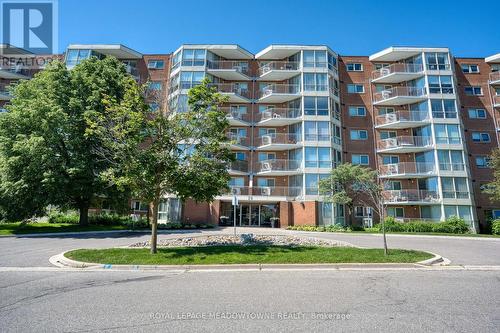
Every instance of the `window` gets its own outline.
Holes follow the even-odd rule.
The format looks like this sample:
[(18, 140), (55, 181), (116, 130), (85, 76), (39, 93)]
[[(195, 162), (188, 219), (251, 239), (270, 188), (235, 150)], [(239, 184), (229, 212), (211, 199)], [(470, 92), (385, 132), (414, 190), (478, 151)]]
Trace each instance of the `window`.
[(164, 61), (162, 60), (149, 60), (147, 65), (148, 69), (163, 69), (164, 67)]
[(395, 131), (382, 131), (381, 130), (380, 135), (381, 140), (383, 140), (391, 138), (395, 138), (397, 136), (397, 132)]
[(192, 72), (190, 71), (182, 71), (180, 75), (180, 81), (181, 89), (189, 89), (197, 85), (201, 84), (202, 81), (205, 76), (205, 73), (201, 71)]
[(232, 118), (238, 119), (242, 119), (243, 115), (246, 115), (247, 113), (247, 108), (249, 108), (245, 105), (231, 105), (230, 108), (230, 114)]
[(318, 195), (319, 193), (318, 189), (319, 183), (319, 181), (328, 177), (329, 177), (329, 174), (306, 174), (305, 176), (305, 180), (306, 194), (309, 195)]
[(366, 116), (366, 108), (361, 106), (348, 106), (349, 116), (354, 117), (362, 117)]
[(327, 67), (327, 60), (326, 51), (318, 51), (306, 50), (304, 51), (303, 52), (303, 67), (319, 67), (323, 68)]
[(331, 168), (331, 161), (330, 148), (324, 147), (305, 147), (305, 167), (312, 168)]
[(479, 73), (479, 66), (476, 64), (462, 64), (461, 67), (463, 72), (466, 73)]
[(365, 155), (353, 154), (351, 157), (351, 163), (355, 165), (369, 165), (369, 155)]
[(367, 130), (351, 130), (350, 133), (350, 139), (353, 140), (365, 140), (368, 138), (368, 134)]
[(370, 217), (372, 217), (372, 209), (371, 207), (367, 207), (357, 206), (354, 208), (355, 212), (355, 216), (359, 218)]
[(258, 157), (258, 161), (275, 160), (276, 158), (276, 153), (260, 152), (259, 151)]
[(398, 164), (399, 162), (399, 156), (393, 155), (386, 155), (382, 157), (382, 163), (383, 165), (394, 164)]
[(131, 205), (131, 209), (135, 211), (148, 211), (148, 204), (143, 202), (141, 202), (137, 200), (132, 200)]
[(72, 67), (80, 63), (85, 59), (89, 58), (92, 52), (88, 49), (70, 49), (67, 51), (66, 58), (66, 64), (68, 67)]
[(476, 156), (475, 160), (477, 168), (488, 168), (490, 163), (490, 159), (489, 156)]
[(462, 205), (457, 206), (445, 205), (444, 208), (445, 214), (445, 218), (450, 218), (448, 217), (455, 216), (463, 219), (467, 222), (471, 222), (472, 218), (470, 206), (460, 206)]
[(347, 71), (363, 71), (363, 65), (360, 63), (347, 63), (346, 65)]
[(327, 74), (323, 73), (305, 73), (304, 76), (304, 91), (327, 91), (328, 86), (327, 79)]
[(443, 198), (462, 199), (469, 199), (469, 193), (466, 178), (456, 177), (441, 177), (441, 183)]
[(479, 132), (473, 132), (471, 133), (472, 141), (474, 142), (487, 143), (491, 142), (490, 136), (489, 133)]
[(429, 75), (428, 77), (429, 93), (444, 94), (453, 94), (453, 88), (451, 76), (447, 76)]
[(388, 207), (387, 210), (387, 215), (390, 216), (397, 218), (404, 218), (404, 209), (401, 207)]
[(151, 110), (153, 112), (155, 112), (159, 110), (159, 104), (157, 103), (153, 103), (155, 102), (149, 104), (150, 111)]
[(450, 68), (450, 64), (449, 60), (448, 53), (438, 52), (428, 52), (430, 53), (425, 53), (425, 57), (427, 65), (427, 69), (430, 70), (449, 70)]
[(172, 59), (172, 70), (174, 70), (180, 66), (181, 54), (182, 52), (180, 51), (175, 54), (174, 55)]
[(439, 169), (445, 171), (464, 171), (465, 169), (464, 163), (463, 154), (461, 150), (438, 150), (437, 153), (438, 155)]
[(245, 152), (234, 152), (235, 160), (242, 161), (244, 161), (246, 156)]
[(271, 136), (275, 137), (276, 135), (276, 129), (274, 128), (260, 128), (259, 127), (258, 132), (259, 137), (266, 136)]
[(436, 143), (441, 144), (461, 144), (461, 137), (458, 125), (453, 125), (435, 124), (435, 135)]
[(182, 52), (182, 66), (204, 66), (205, 64), (205, 50), (201, 49), (184, 49)]
[(330, 131), (329, 133), (330, 122), (324, 121), (304, 121), (305, 139), (307, 141), (330, 141)]
[(328, 53), (328, 68), (331, 70), (336, 70), (337, 64), (337, 59), (334, 54), (330, 53)]
[(232, 177), (229, 182), (229, 186), (234, 187), (243, 187), (244, 185), (244, 178), (242, 177)]
[(468, 109), (468, 114), (470, 119), (486, 119), (486, 113), (485, 109)]
[(162, 88), (162, 83), (159, 81), (151, 81), (148, 87), (150, 91), (160, 91)]
[(304, 97), (304, 114), (307, 115), (317, 115), (328, 116), (329, 112), (327, 111), (329, 110), (328, 105), (328, 97)]
[(244, 128), (231, 128), (230, 130), (229, 128), (230, 138), (245, 138), (247, 135), (247, 130)]
[(400, 181), (389, 181), (384, 183), (384, 189), (387, 190), (396, 191), (400, 191), (402, 188), (402, 186)]
[(482, 92), (482, 88), (479, 86), (467, 86), (463, 89), (465, 90), (465, 94), (471, 96), (479, 96), (483, 94)]
[(257, 181), (257, 186), (260, 187), (274, 187), (275, 185), (275, 179), (273, 178), (258, 178)]
[(364, 86), (361, 84), (348, 84), (348, 93), (364, 93)]
[(456, 109), (455, 100), (453, 99), (431, 99), (431, 106), (432, 114), (433, 118), (457, 118), (457, 113)]

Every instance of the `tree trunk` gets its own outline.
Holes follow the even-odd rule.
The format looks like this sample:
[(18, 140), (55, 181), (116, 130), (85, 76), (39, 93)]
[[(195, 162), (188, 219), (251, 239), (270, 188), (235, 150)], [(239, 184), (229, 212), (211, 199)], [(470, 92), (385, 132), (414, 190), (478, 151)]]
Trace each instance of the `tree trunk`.
[(88, 224), (88, 216), (89, 206), (90, 206), (88, 202), (84, 202), (79, 205), (79, 225), (83, 226), (87, 226)]
[(156, 200), (151, 203), (152, 212), (151, 227), (151, 233), (150, 250), (151, 254), (156, 254), (157, 252), (157, 232), (158, 216), (158, 212), (159, 200)]
[(383, 236), (384, 254), (386, 257), (388, 254), (388, 249), (386, 236), (385, 221), (385, 214), (384, 207), (381, 207), (380, 212), (381, 210), (380, 215), (381, 223)]

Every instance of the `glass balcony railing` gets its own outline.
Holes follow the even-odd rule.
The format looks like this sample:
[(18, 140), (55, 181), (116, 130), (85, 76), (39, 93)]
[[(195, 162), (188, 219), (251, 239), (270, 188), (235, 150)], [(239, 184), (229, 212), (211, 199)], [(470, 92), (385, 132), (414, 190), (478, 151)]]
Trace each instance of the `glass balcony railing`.
[(248, 164), (249, 166), (248, 161), (244, 160), (235, 160), (230, 163), (229, 170), (232, 171), (241, 172), (245, 173), (249, 171)]
[(282, 61), (269, 61), (271, 62), (260, 63), (259, 72), (260, 76), (265, 74), (273, 70), (286, 71), (296, 71), (300, 68), (300, 63), (298, 62)]
[(493, 103), (495, 107), (500, 107), (500, 95), (497, 95), (493, 96)]
[(228, 107), (221, 107), (220, 110), (224, 111), (227, 115), (227, 117), (233, 119), (249, 123), (250, 121), (251, 123), (251, 116), (252, 115), (247, 112), (242, 112), (240, 109)]
[(462, 141), (460, 137), (450, 137), (436, 136), (436, 140), (435, 138), (437, 144), (461, 144)]
[(426, 88), (406, 87), (393, 87), (393, 88), (374, 93), (374, 102), (378, 102), (386, 100), (393, 98), (402, 97), (406, 98), (425, 97), (426, 95)]
[(256, 146), (261, 147), (261, 146), (276, 145), (295, 145), (301, 141), (301, 135), (294, 133), (272, 133), (274, 134), (263, 135), (257, 138)]
[(423, 64), (410, 64), (400, 63), (396, 63), (388, 66), (383, 67), (372, 72), (372, 79), (374, 80), (391, 75), (397, 73), (407, 74), (418, 73), (423, 72)]
[(439, 193), (437, 191), (429, 190), (424, 190), (409, 189), (405, 190), (386, 190), (381, 193), (386, 203), (431, 203), (439, 201), (440, 199)]
[(232, 195), (240, 195), (263, 196), (276, 196), (297, 197), (301, 196), (302, 192), (302, 187), (286, 187), (264, 186), (251, 187), (245, 186), (230, 186), (230, 190), (225, 194)]
[(300, 92), (300, 85), (298, 84), (270, 84), (260, 89), (259, 94), (259, 98), (261, 98), (274, 94), (299, 94)]
[(434, 175), (436, 172), (436, 168), (435, 163), (421, 162), (400, 162), (402, 163), (387, 164), (379, 166), (379, 175), (388, 177), (393, 176), (405, 176), (428, 175)]
[(398, 137), (389, 138), (378, 141), (377, 146), (379, 150), (391, 149), (404, 148), (424, 148), (432, 145), (432, 138), (428, 136), (396, 136)]
[(227, 135), (230, 144), (235, 145), (248, 147), (250, 143), (250, 139), (248, 137), (229, 132)]
[(393, 113), (388, 113), (381, 115), (376, 116), (375, 122), (376, 126), (380, 126), (387, 125), (395, 123), (404, 122), (415, 122), (428, 121), (430, 117), (429, 116), (429, 112), (425, 111), (398, 110)]
[(272, 119), (294, 119), (299, 118), (303, 115), (300, 108), (270, 108), (260, 113), (257, 116), (257, 122), (264, 121)]
[(496, 72), (490, 73), (489, 76), (489, 82), (492, 83), (500, 83), (500, 71), (498, 71)]
[(244, 74), (248, 76), (250, 74), (249, 71), (249, 66), (248, 62), (238, 61), (229, 61), (225, 60), (217, 61), (212, 61), (208, 60), (207, 63), (207, 67), (208, 69), (217, 70), (234, 70), (240, 73)]
[(301, 161), (297, 160), (279, 159), (273, 159), (269, 160), (265, 160), (257, 162), (256, 168), (256, 172), (261, 173), (286, 172), (292, 172), (301, 170)]
[(250, 92), (246, 86), (243, 86), (237, 83), (214, 83), (210, 85), (216, 87), (219, 92), (222, 93), (229, 93), (238, 95), (249, 99), (251, 96)]

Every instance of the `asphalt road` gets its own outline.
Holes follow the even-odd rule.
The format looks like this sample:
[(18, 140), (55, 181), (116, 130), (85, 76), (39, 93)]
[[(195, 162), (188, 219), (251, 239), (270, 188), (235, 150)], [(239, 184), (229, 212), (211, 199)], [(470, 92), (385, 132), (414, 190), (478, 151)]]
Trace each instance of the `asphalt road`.
[[(78, 248), (102, 248), (118, 246), (126, 246), (139, 241), (149, 239), (147, 234), (118, 233), (109, 234), (91, 234), (64, 236), (60, 235), (54, 236), (30, 237), (0, 237), (0, 266), (26, 267), (39, 266), (50, 266), (48, 259), (52, 256), (65, 251)], [(388, 235), (388, 241), (389, 247), (422, 250), (439, 254), (451, 260), (454, 265), (500, 265), (500, 238), (479, 238), (397, 235)], [(382, 247), (382, 235), (326, 233), (294, 232), (277, 229), (270, 229), (240, 228), (237, 232), (270, 233), (290, 233), (321, 238), (329, 238), (349, 242), (357, 246), (370, 247)], [(232, 233), (233, 228), (227, 228), (220, 230), (210, 230), (182, 232), (175, 232), (160, 235), (160, 238), (177, 237), (181, 234), (194, 236), (203, 234)]]
[(497, 332), (500, 325), (500, 271), (448, 271), (309, 271), (191, 272), (183, 273), (127, 271), (71, 272), (58, 271), (0, 272), (0, 332), (7, 332), (210, 332), (343, 332)]
[[(500, 321), (500, 270), (407, 270), (373, 271), (366, 270), (326, 271), (289, 270), (285, 271), (226, 271), (152, 272), (103, 270), (99, 271), (69, 271), (49, 266), (48, 257), (70, 249), (122, 246), (147, 239), (148, 235), (122, 233), (84, 235), (28, 237), (0, 237), (0, 332), (91, 332), (98, 331), (121, 332), (256, 332), (330, 332), (334, 331), (375, 332), (499, 332)], [(420, 249), (438, 253), (452, 260), (452, 264), (477, 265), (500, 265), (500, 239), (467, 238), (389, 235), (389, 247)], [(359, 246), (381, 247), (381, 238), (377, 235), (314, 233), (299, 233), (295, 234), (342, 240)], [(266, 233), (290, 233), (286, 231), (264, 229), (239, 229), (240, 232)], [(210, 230), (185, 234), (232, 233), (232, 228), (221, 230)], [(160, 237), (177, 237), (178, 233), (160, 235)]]

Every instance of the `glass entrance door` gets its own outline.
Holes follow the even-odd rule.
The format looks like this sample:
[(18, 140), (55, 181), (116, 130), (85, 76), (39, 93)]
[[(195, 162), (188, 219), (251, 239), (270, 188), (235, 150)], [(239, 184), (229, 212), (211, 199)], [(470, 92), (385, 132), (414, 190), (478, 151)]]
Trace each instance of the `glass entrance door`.
[(244, 204), (239, 207), (241, 207), (240, 214), (240, 225), (243, 226), (259, 226), (259, 205), (254, 205)]

